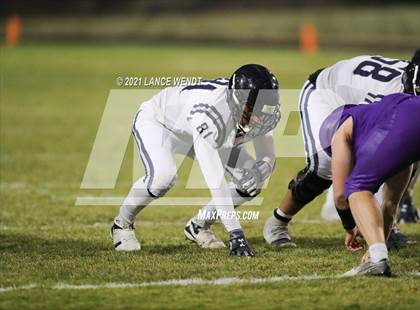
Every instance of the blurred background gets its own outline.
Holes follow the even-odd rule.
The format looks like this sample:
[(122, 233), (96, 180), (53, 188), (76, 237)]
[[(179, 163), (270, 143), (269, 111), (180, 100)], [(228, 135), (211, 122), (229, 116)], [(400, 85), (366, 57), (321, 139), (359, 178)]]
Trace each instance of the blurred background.
[(11, 16), (20, 16), (22, 42), (94, 42), (98, 43), (123, 42), (140, 44), (147, 42), (181, 43), (190, 42), (197, 44), (214, 43), (268, 46), (297, 47), (301, 45), (302, 36), (309, 36), (309, 41), (314, 39), (312, 49), (322, 48), (357, 48), (405, 50), (417, 47), (420, 42), (420, 5), (418, 1), (354, 0), (277, 0), (260, 1), (252, 0), (215, 0), (211, 1), (197, 0), (116, 0), (39, 0), (35, 1), (23, 0), (0, 0), (1, 36), (5, 37), (5, 26)]

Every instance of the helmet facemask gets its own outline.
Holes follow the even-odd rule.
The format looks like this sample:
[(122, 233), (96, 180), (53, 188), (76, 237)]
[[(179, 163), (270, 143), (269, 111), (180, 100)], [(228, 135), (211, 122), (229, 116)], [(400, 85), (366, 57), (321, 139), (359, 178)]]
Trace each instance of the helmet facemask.
[(244, 89), (238, 90), (233, 89), (230, 96), (236, 107), (236, 114), (233, 118), (237, 128), (236, 138), (240, 140), (241, 143), (248, 141), (258, 136), (264, 135), (275, 128), (280, 118), (280, 110), (278, 89), (242, 90)]
[(236, 70), (229, 80), (228, 90), (229, 92), (228, 101), (232, 114), (232, 119), (236, 128), (236, 137), (235, 144), (244, 143), (254, 138), (265, 134), (275, 128), (280, 118), (279, 87), (277, 79), (266, 67), (256, 64), (248, 64), (242, 66)]
[(413, 94), (416, 96), (420, 95), (420, 78), (419, 65), (415, 65), (414, 68), (414, 73), (412, 81), (413, 89)]
[(417, 50), (411, 61), (405, 69), (402, 77), (402, 81), (404, 88), (404, 92), (418, 96), (420, 95), (420, 49), (418, 50)]

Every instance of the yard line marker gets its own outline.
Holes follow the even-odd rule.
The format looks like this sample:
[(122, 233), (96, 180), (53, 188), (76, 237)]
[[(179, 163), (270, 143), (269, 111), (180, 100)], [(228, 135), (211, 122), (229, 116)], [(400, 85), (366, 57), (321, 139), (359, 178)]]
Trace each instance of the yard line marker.
[[(21, 290), (27, 290), (39, 288), (42, 289), (67, 290), (77, 290), (100, 289), (114, 289), (135, 288), (159, 286), (180, 286), (203, 285), (223, 286), (227, 285), (248, 284), (275, 283), (289, 281), (303, 281), (322, 280), (343, 278), (343, 275), (327, 276), (322, 276), (315, 274), (311, 275), (295, 276), (287, 276), (289, 275), (260, 278), (244, 278), (228, 277), (212, 279), (208, 280), (199, 278), (177, 279), (136, 283), (114, 283), (114, 282), (99, 284), (83, 284), (77, 285), (73, 284), (59, 283), (49, 286), (33, 284), (21, 286), (0, 287), (0, 293)], [(400, 275), (416, 276), (416, 277), (420, 276), (420, 272), (412, 272), (410, 273), (402, 274)]]
[(4, 287), (0, 287), (0, 293), (2, 292), (6, 292), (18, 290), (28, 290), (33, 289), (39, 287), (38, 285), (34, 284), (29, 284), (31, 285), (18, 286)]
[(262, 278), (239, 278), (231, 277), (219, 278), (208, 280), (199, 278), (177, 279), (136, 283), (112, 283), (114, 282), (99, 284), (84, 284), (78, 285), (62, 283), (58, 283), (52, 286), (36, 285), (35, 284), (22, 286), (15, 286), (0, 288), (0, 292), (6, 292), (20, 290), (40, 288), (45, 289), (70, 290), (104, 289), (138, 288), (142, 287), (165, 286), (179, 286), (202, 285), (209, 285), (220, 286), (224, 285), (247, 284), (270, 283), (301, 280), (317, 280), (337, 278), (337, 276), (320, 276), (316, 275), (296, 276), (281, 276)]

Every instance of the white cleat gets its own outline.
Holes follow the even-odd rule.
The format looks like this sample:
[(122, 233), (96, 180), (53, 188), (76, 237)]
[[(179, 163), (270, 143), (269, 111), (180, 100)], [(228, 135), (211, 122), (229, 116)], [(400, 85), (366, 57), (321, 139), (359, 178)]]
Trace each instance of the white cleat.
[(140, 244), (135, 235), (135, 230), (134, 225), (126, 223), (118, 217), (114, 221), (113, 225), (111, 228), (111, 235), (113, 242), (114, 247), (116, 251), (137, 251), (141, 249)]
[(282, 247), (296, 247), (296, 244), (293, 242), (291, 240), (288, 229), (288, 224), (282, 222), (274, 217), (274, 215), (270, 215), (272, 216), (266, 221), (264, 228), (263, 233), (264, 238), (268, 244), (277, 246)]
[(199, 246), (203, 248), (209, 248), (213, 249), (226, 247), (222, 240), (217, 239), (214, 233), (210, 227), (206, 228), (201, 226), (190, 220), (184, 228), (184, 232), (186, 239), (196, 243)]
[(363, 262), (358, 266), (343, 274), (344, 277), (367, 276), (377, 276), (390, 277), (393, 275), (392, 274), (390, 266), (388, 259), (383, 259), (378, 262), (374, 263), (369, 260), (365, 262)]

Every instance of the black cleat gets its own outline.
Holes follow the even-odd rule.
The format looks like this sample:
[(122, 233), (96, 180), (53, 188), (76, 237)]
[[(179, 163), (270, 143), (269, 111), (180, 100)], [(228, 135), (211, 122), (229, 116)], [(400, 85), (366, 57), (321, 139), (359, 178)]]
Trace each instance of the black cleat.
[(412, 241), (409, 237), (402, 233), (400, 229), (395, 225), (392, 229), (386, 243), (388, 250), (398, 250), (403, 247), (416, 242)]
[(399, 222), (408, 223), (416, 223), (418, 222), (420, 218), (419, 211), (413, 203), (411, 197), (406, 199), (405, 200), (404, 202), (400, 204), (398, 214), (398, 224)]

